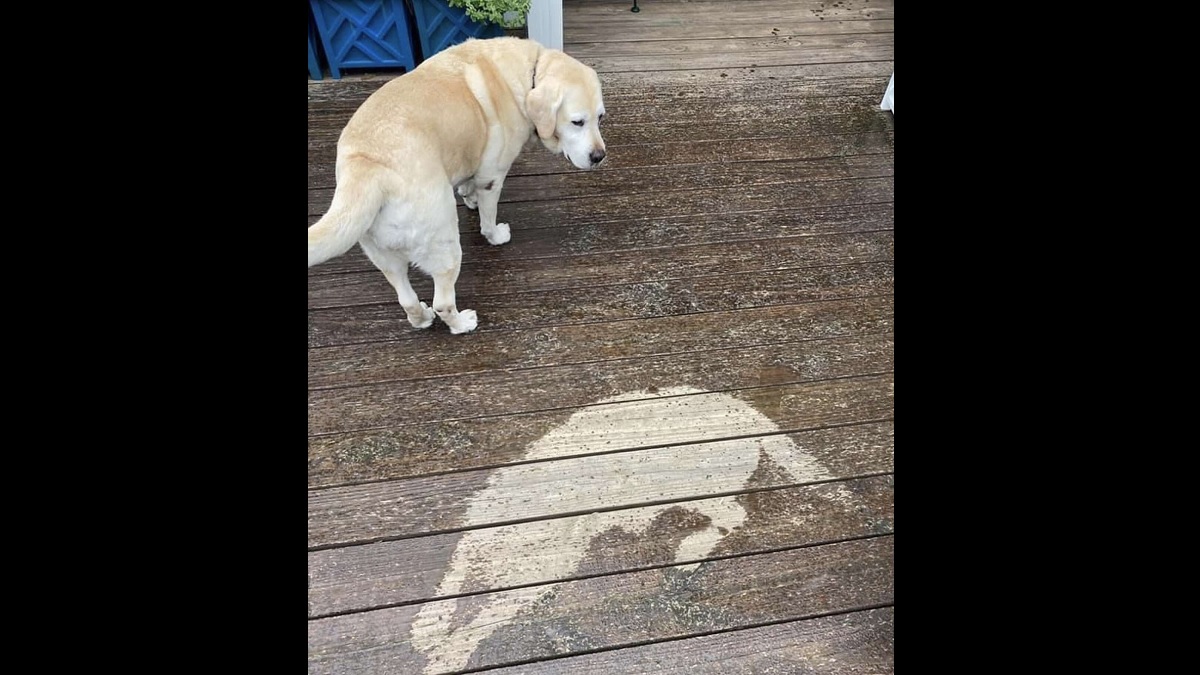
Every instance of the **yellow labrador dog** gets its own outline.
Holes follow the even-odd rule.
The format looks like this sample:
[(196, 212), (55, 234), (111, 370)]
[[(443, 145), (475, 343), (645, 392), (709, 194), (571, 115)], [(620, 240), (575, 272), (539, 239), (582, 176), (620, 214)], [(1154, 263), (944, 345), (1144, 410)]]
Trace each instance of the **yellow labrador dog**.
[[(455, 284), (460, 272), (461, 254), (455, 196), (456, 189), (468, 208), (478, 208), (482, 235), (494, 246), (511, 240), (509, 224), (496, 222), (499, 195), (510, 166), (534, 131), (549, 151), (563, 154), (578, 169), (593, 169), (605, 159), (605, 145), (598, 126), (605, 113), (599, 79), (595, 71), (560, 51), (548, 49), (531, 40), (505, 37), (468, 41), (438, 53), (413, 70), (384, 85), (361, 105), (339, 137), (336, 165), (336, 188), (329, 211), (309, 229), (309, 267), (345, 253), (357, 242), (394, 287), (410, 323), (419, 329), (430, 326), (436, 314), (455, 333), (467, 333), (477, 326), (476, 312), (456, 309)], [(434, 278), (433, 310), (419, 300), (407, 277), (410, 263)]]

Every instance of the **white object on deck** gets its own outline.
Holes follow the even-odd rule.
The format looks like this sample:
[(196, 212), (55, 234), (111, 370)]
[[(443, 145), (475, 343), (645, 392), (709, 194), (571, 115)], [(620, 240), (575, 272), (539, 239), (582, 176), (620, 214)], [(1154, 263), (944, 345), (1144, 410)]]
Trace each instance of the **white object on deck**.
[(532, 0), (530, 11), (527, 20), (529, 38), (551, 49), (563, 49), (563, 15), (562, 0)]
[(881, 103), (881, 109), (892, 111), (894, 115), (894, 73), (889, 80), (889, 83)]

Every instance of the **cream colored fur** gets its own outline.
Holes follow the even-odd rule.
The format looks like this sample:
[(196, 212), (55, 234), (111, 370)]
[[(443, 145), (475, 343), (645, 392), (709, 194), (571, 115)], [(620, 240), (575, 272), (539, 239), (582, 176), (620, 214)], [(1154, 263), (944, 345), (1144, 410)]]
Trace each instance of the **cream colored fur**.
[[(511, 165), (534, 132), (550, 152), (561, 153), (578, 169), (592, 169), (602, 163), (606, 149), (598, 127), (604, 110), (600, 83), (595, 71), (560, 51), (545, 48), (533, 41), (507, 37), (484, 40), (471, 40), (438, 53), (411, 72), (390, 81), (369, 97), (353, 116), (339, 138), (336, 167), (336, 188), (329, 211), (309, 229), (309, 267), (345, 253), (357, 242), (394, 287), (411, 324), (419, 329), (430, 326), (436, 314), (455, 333), (470, 332), (478, 323), (474, 310), (457, 310), (454, 289), (461, 263), (455, 190), (469, 208), (478, 208), (482, 235), (494, 246), (511, 240), (510, 225), (496, 222), (500, 190)], [(415, 265), (434, 278), (432, 309), (419, 300), (408, 280), (408, 266)]]

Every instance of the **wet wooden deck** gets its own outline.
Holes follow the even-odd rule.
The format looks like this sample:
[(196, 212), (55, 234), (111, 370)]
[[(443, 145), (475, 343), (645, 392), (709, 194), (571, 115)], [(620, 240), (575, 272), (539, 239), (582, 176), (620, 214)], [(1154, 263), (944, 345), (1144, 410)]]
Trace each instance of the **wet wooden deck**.
[[(631, 0), (564, 0), (565, 50), (599, 71), (605, 91), (608, 161), (602, 170), (581, 173), (537, 146), (528, 147), (505, 184), (499, 217), (514, 229), (511, 243), (493, 248), (479, 235), (477, 214), (460, 208), (464, 261), (457, 303), (480, 314), (477, 332), (452, 336), (440, 321), (424, 332), (410, 328), (390, 286), (358, 250), (309, 270), (309, 669), (311, 673), (885, 673), (893, 671), (894, 118), (878, 106), (894, 65), (893, 0), (645, 1), (631, 14)], [(361, 74), (309, 84), (310, 224), (330, 204), (336, 136), (358, 104), (392, 75)], [(428, 303), (432, 285), (414, 271), (415, 290)]]

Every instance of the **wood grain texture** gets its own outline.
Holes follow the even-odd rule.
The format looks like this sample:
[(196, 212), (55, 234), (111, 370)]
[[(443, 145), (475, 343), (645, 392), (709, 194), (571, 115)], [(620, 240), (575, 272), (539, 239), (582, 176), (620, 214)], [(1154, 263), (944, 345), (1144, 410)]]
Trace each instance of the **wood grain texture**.
[[(309, 438), (308, 480), (311, 488), (329, 487), (358, 482), (411, 477), (502, 465), (522, 460), (528, 448), (584, 408), (570, 408), (434, 422), (403, 419), (391, 426)], [(890, 442), (894, 412), (893, 377), (889, 374), (828, 381), (756, 387), (731, 393), (762, 411), (782, 431), (812, 430), (853, 424), (858, 433), (869, 435), (877, 443)], [(645, 430), (643, 423), (626, 429), (615, 423), (601, 433), (582, 436), (559, 450), (565, 456), (650, 447), (666, 443), (692, 443), (729, 438), (745, 431), (731, 430), (723, 417), (705, 418), (701, 413), (716, 404), (704, 399), (717, 399), (718, 394), (700, 394), (688, 407), (687, 430)], [(637, 372), (616, 383), (647, 391), (662, 379), (653, 370), (640, 376)], [(699, 367), (680, 381), (701, 388), (716, 381)], [(628, 407), (600, 403), (588, 407), (601, 416), (619, 410), (628, 415)], [(828, 466), (831, 458), (821, 460)]]
[(624, 675), (685, 675), (775, 674), (876, 675), (894, 672), (894, 607), (886, 607), (715, 634), (502, 668), (486, 671), (492, 675), (574, 675), (580, 673), (620, 673)]
[(632, 14), (628, 3), (624, 7), (602, 4), (570, 13), (570, 20), (564, 16), (563, 31), (569, 37), (564, 48), (569, 54), (582, 43), (602, 43), (674, 40), (706, 40), (723, 37), (781, 37), (894, 31), (894, 4), (888, 0), (865, 1), (853, 0), (799, 0), (790, 5), (764, 6), (756, 3), (742, 12), (696, 11), (698, 7), (676, 7), (656, 1), (648, 6), (648, 11)]
[[(487, 296), (489, 320), (474, 333), (479, 336), (504, 331), (671, 316), (700, 312), (713, 312), (892, 294), (894, 290), (894, 263), (881, 262), (742, 274), (734, 273), (686, 279), (575, 289), (568, 294), (534, 291)], [(374, 342), (427, 341), (429, 333), (410, 327), (381, 275), (376, 284), (367, 284), (367, 294), (382, 296), (376, 304), (359, 304), (310, 310), (308, 317), (309, 347), (326, 347)], [(393, 349), (408, 349), (393, 344)]]
[[(616, 328), (610, 324), (584, 324), (482, 334), (471, 340), (449, 339), (439, 341), (437, 360), (431, 360), (426, 351), (388, 342), (310, 350), (308, 360), (309, 391), (331, 388), (496, 371), (513, 372), (519, 370), (682, 353), (698, 355), (709, 352), (810, 339), (890, 332), (893, 328), (894, 302), (891, 295), (720, 312), (704, 313), (626, 321)], [(621, 338), (614, 337), (614, 330), (621, 332)]]
[[(511, 224), (513, 230), (559, 227), (641, 219), (658, 216), (678, 216), (763, 210), (786, 206), (812, 208), (824, 208), (840, 204), (870, 204), (894, 201), (894, 178), (887, 178), (824, 181), (809, 183), (770, 183), (755, 185), (721, 187), (702, 190), (684, 189), (621, 194), (566, 200), (504, 204), (500, 207), (498, 220)], [(478, 232), (478, 216), (461, 205), (458, 212), (461, 231)], [(310, 191), (310, 216), (320, 216), (328, 205), (332, 192), (315, 199)], [(312, 268), (309, 274), (320, 274), (329, 263)]]
[[(807, 206), (797, 208), (793, 199), (804, 195), (803, 187), (774, 186), (761, 192), (721, 190), (715, 195), (688, 193), (701, 203), (679, 204), (679, 212), (644, 212), (633, 218), (607, 220), (602, 217), (618, 215), (618, 199), (598, 218), (590, 221), (583, 212), (570, 212), (574, 217), (565, 222), (546, 220), (547, 213), (566, 217), (569, 213), (550, 204), (505, 205), (500, 212), (509, 218), (515, 238), (500, 248), (490, 245), (479, 233), (479, 217), (468, 211), (459, 221), (465, 267), (470, 267), (478, 261), (554, 258), (643, 249), (648, 257), (655, 254), (652, 250), (759, 240), (774, 240), (792, 237), (890, 230), (894, 228), (894, 210), (889, 200), (824, 205), (839, 198), (867, 199), (889, 196), (890, 184), (835, 184), (823, 191), (813, 190)], [(376, 269), (357, 246), (345, 254), (308, 270), (310, 277), (369, 271)], [(728, 208), (706, 213), (693, 212), (723, 195), (729, 198)], [(322, 288), (316, 284), (309, 289), (318, 295)]]
[[(502, 247), (497, 248), (471, 235), (478, 230), (478, 220), (460, 223), (460, 227), (468, 229), (460, 239), (466, 260), (500, 258), (511, 261), (576, 256), (639, 250), (651, 256), (669, 249), (696, 245), (758, 241), (767, 246), (773, 240), (794, 237), (894, 230), (894, 207), (889, 203), (873, 204), (849, 204), (825, 208), (818, 207), (799, 209), (780, 206), (767, 210), (677, 216), (673, 215), (653, 216), (635, 220), (613, 221), (548, 228), (519, 228), (519, 236)], [(315, 267), (311, 273), (316, 276), (373, 270), (373, 266), (360, 249), (356, 248), (320, 267), (320, 275)]]
[[(780, 15), (799, 21), (819, 22), (823, 20), (885, 18), (894, 18), (894, 0), (755, 0), (751, 2), (741, 1), (733, 5), (723, 4), (718, 0), (650, 0), (639, 14), (630, 12), (632, 3), (624, 0), (589, 0), (576, 4), (568, 2), (571, 11), (564, 11), (564, 26), (612, 20), (633, 22), (677, 17), (700, 23), (722, 19), (734, 21), (747, 18)], [(613, 36), (605, 39), (612, 40), (621, 36)]]
[[(605, 171), (626, 171), (645, 168), (702, 164), (811, 159), (857, 155), (878, 155), (892, 152), (894, 141), (892, 132), (869, 132), (852, 134), (761, 139), (748, 143), (743, 140), (687, 141), (619, 147), (610, 146)], [(538, 176), (559, 173), (578, 173), (561, 156), (551, 155), (539, 146), (529, 145), (511, 167), (510, 177)], [(315, 147), (310, 145), (309, 188), (325, 188), (334, 186), (336, 148), (331, 144)]]
[[(502, 248), (481, 251), (470, 261), (464, 260), (456, 287), (460, 308), (470, 307), (468, 300), (476, 295), (566, 289), (649, 282), (739, 272), (763, 271), (887, 261), (893, 258), (894, 232), (878, 231), (814, 236), (785, 237), (765, 242), (734, 242), (675, 247), (662, 251), (631, 250), (550, 258), (506, 259)], [(383, 276), (363, 258), (358, 270), (339, 268), (341, 273), (309, 274), (309, 309), (389, 301), (394, 296), (378, 283)], [(418, 295), (427, 296), (432, 284), (424, 274), (409, 274)]]
[[(671, 567), (627, 574), (593, 578), (477, 596), (476, 611), (486, 611), (485, 622), (459, 626), (461, 600), (448, 600), (309, 621), (309, 673), (390, 672), (442, 673), (467, 668), (489, 667), (718, 631), (888, 605), (893, 602), (894, 541), (890, 534), (870, 539), (713, 561), (694, 569)], [(497, 621), (486, 621), (488, 617), (514, 615)]]
[[(769, 86), (757, 87), (712, 84), (703, 94), (680, 86), (655, 92), (632, 92), (622, 95), (605, 92), (606, 114), (602, 127), (607, 145), (622, 147), (641, 137), (632, 135), (639, 129), (693, 123), (706, 118), (753, 128), (763, 121), (756, 116), (760, 110), (769, 114), (808, 117), (855, 114), (878, 104), (879, 95), (867, 93), (833, 95), (818, 97), (786, 96), (793, 92), (786, 85), (799, 86), (793, 83), (768, 80)], [(309, 145), (314, 148), (334, 144), (355, 108), (321, 108), (311, 108), (308, 115)], [(690, 140), (711, 140), (706, 135), (694, 134)], [(680, 99), (685, 99), (690, 107), (680, 108)], [(742, 90), (745, 96), (731, 95)]]
[(648, 42), (583, 43), (575, 45), (569, 53), (599, 73), (630, 71), (652, 71), (705, 68), (727, 68), (827, 63), (847, 61), (892, 61), (894, 57), (894, 33), (866, 34), (785, 36), (770, 38), (749, 38)]
[[(456, 286), (459, 309), (474, 308), (480, 312), (480, 326), (489, 310), (485, 304), (473, 307), (474, 299), (500, 294), (540, 291), (546, 292), (655, 282), (734, 273), (751, 274), (757, 271), (798, 270), (806, 268), (888, 261), (893, 259), (894, 233), (886, 231), (807, 237), (790, 237), (767, 242), (735, 242), (678, 247), (657, 255), (637, 250), (565, 257), (506, 260), (498, 251), (483, 252), (468, 263), (464, 261)], [(339, 274), (309, 275), (309, 309), (392, 301), (395, 293), (380, 272), (370, 268)], [(409, 274), (413, 287), (420, 297), (431, 297), (432, 282), (424, 274)], [(436, 333), (440, 328), (426, 329)]]
[[(606, 146), (617, 152), (628, 146), (668, 143), (687, 143), (703, 141), (813, 136), (887, 131), (894, 127), (894, 119), (878, 108), (879, 96), (871, 94), (815, 98), (780, 97), (768, 94), (763, 98), (736, 98), (728, 97), (690, 101), (683, 107), (678, 100), (648, 101), (624, 105), (619, 101), (609, 102), (606, 94), (606, 118), (602, 128)], [(352, 111), (309, 113), (308, 145), (311, 159), (319, 152), (327, 159)], [(535, 152), (547, 154), (538, 141), (530, 141), (523, 148), (523, 155)], [(569, 172), (567, 160), (561, 159), (561, 170)], [(587, 174), (603, 173), (601, 169)], [(888, 78), (882, 78), (884, 88)]]
[(309, 434), (314, 435), (383, 428), (414, 421), (447, 420), (588, 405), (604, 397), (637, 390), (636, 382), (648, 382), (650, 386), (690, 386), (711, 391), (891, 372), (893, 365), (893, 340), (889, 334), (833, 338), (717, 352), (705, 358), (689, 355), (674, 355), (612, 361), (601, 368), (562, 366), (508, 372), (486, 372), (449, 379), (441, 378), (311, 391), (309, 395)]
[[(894, 481), (890, 474), (799, 487), (758, 490), (740, 495), (737, 500), (749, 515), (744, 526), (731, 533), (708, 557), (741, 555), (893, 532), (894, 522)], [(309, 552), (309, 618), (440, 598), (438, 584), (457, 545), (473, 545), (454, 533)], [(646, 531), (636, 535), (618, 527), (602, 533), (603, 541), (588, 545), (605, 547), (605, 556), (589, 567), (572, 570), (575, 576), (619, 573), (674, 563), (679, 542), (705, 527), (706, 511), (717, 507), (722, 497), (681, 501), (650, 519), (647, 506), (615, 514), (617, 522), (651, 522)], [(474, 541), (509, 540), (526, 543), (505, 563), (522, 571), (520, 580), (527, 585), (561, 580), (550, 573), (567, 551), (569, 540), (555, 534), (583, 528), (587, 515), (487, 528)], [(477, 576), (458, 590), (464, 594), (505, 590), (490, 577)], [(863, 463), (857, 471), (891, 468), (891, 448), (878, 448), (875, 464)], [(759, 488), (778, 467), (764, 466), (753, 487)], [(799, 445), (816, 434), (793, 434)], [(680, 563), (701, 562), (687, 556)]]
[[(891, 151), (877, 154), (833, 156), (806, 160), (733, 162), (719, 165), (653, 166), (630, 169), (616, 169), (529, 176), (512, 176), (505, 181), (500, 203), (505, 204), (549, 199), (572, 200), (589, 197), (601, 197), (617, 193), (634, 195), (658, 189), (708, 190), (714, 188), (804, 182), (816, 182), (843, 179), (887, 177), (893, 175), (893, 159)], [(311, 215), (323, 213), (332, 199), (333, 186), (309, 189)]]
[(736, 312), (700, 313), (622, 323), (619, 328), (627, 337), (614, 339), (612, 325), (592, 324), (545, 327), (519, 332), (498, 332), (469, 341), (452, 338), (438, 342), (439, 363), (430, 362), (427, 352), (379, 343), (315, 350), (309, 354), (309, 383), (312, 390), (451, 375), (462, 375), (501, 370), (509, 372), (525, 369), (679, 353), (698, 353), (782, 342), (865, 333), (889, 332), (892, 326), (892, 297), (888, 296), (771, 307)]
[(828, 64), (755, 65), (750, 67), (712, 69), (694, 68), (670, 71), (605, 73), (600, 75), (605, 100), (639, 102), (643, 100), (658, 102), (669, 100), (718, 99), (728, 101), (751, 99), (808, 99), (815, 103), (815, 99), (831, 96), (869, 96), (877, 92), (880, 80), (886, 81), (893, 69), (891, 64), (880, 62), (840, 62)]
[(706, 21), (697, 21), (691, 16), (686, 18), (656, 15), (641, 17), (631, 14), (627, 16), (582, 17), (573, 25), (563, 27), (571, 36), (571, 42), (564, 44), (564, 51), (572, 54), (593, 44), (609, 45), (615, 42), (712, 39), (729, 38), (793, 38), (817, 35), (879, 33), (894, 33), (894, 19), (876, 18), (856, 20), (806, 20), (797, 17), (793, 11), (778, 11), (744, 16), (715, 15)]
[[(605, 73), (600, 75), (606, 103), (622, 107), (627, 102), (634, 105), (712, 99), (731, 101), (751, 99), (814, 99), (831, 96), (878, 96), (893, 71), (893, 64), (882, 62), (842, 62), (827, 64), (798, 64), (715, 69), (685, 69), (673, 71)], [(348, 74), (340, 80), (310, 81), (308, 87), (310, 125), (324, 133), (333, 129), (327, 121), (339, 118), (346, 119), (369, 95), (396, 76), (384, 74)]]
[[(598, 59), (636, 59), (648, 62), (656, 58), (665, 65), (675, 58), (687, 64), (688, 68), (714, 67), (718, 68), (765, 65), (792, 65), (829, 62), (812, 58), (813, 53), (837, 53), (836, 61), (872, 61), (881, 60), (867, 55), (872, 48), (891, 47), (894, 43), (894, 31), (879, 32), (859, 31), (848, 34), (821, 32), (805, 35), (768, 35), (761, 37), (642, 41), (573, 42), (568, 54), (580, 61), (589, 64)], [(711, 66), (707, 61), (711, 56), (721, 56), (722, 60), (713, 62)], [(760, 63), (752, 60), (755, 55), (764, 57)], [(743, 56), (751, 59), (743, 62)]]
[[(551, 450), (539, 445), (537, 452), (555, 453), (555, 460), (520, 464), (496, 470), (474, 470), (445, 475), (320, 489), (309, 492), (309, 547), (314, 548), (411, 537), (421, 534), (491, 526), (506, 523), (596, 512), (743, 492), (750, 488), (776, 487), (890, 471), (893, 452), (889, 437), (883, 443), (873, 430), (841, 427), (792, 435), (758, 436), (593, 455), (578, 454), (596, 445), (595, 438), (582, 437), (582, 433), (559, 434), (553, 439), (559, 446)], [(861, 462), (848, 471), (844, 462), (837, 464), (838, 474), (800, 449), (812, 437), (836, 447), (846, 447), (848, 455)], [(736, 419), (739, 411), (724, 400), (712, 398), (714, 404), (702, 412)], [(777, 470), (755, 478), (756, 468), (769, 463)], [(673, 421), (653, 419), (652, 423), (670, 425)], [(749, 428), (755, 420), (738, 419)]]

